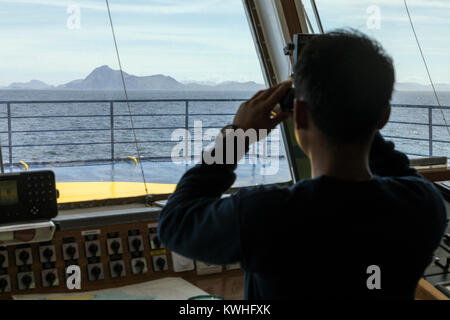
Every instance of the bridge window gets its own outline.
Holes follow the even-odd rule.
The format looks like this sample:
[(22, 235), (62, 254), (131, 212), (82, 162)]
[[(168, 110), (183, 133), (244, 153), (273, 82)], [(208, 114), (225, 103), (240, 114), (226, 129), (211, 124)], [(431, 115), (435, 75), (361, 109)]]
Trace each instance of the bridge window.
[[(126, 91), (123, 83), (106, 4), (100, 1), (41, 1), (3, 0), (0, 15), (0, 33), (2, 40), (0, 90), (0, 135), (6, 171), (52, 169), (56, 174), (62, 202), (69, 202), (171, 192), (184, 172), (196, 163), (202, 147), (211, 143), (220, 128), (230, 123), (240, 103), (265, 87), (260, 65), (241, 0), (219, 1), (201, 0), (187, 1), (139, 1), (113, 0), (109, 2)], [(251, 155), (238, 170), (237, 186), (286, 182), (291, 180), (279, 131), (268, 142), (267, 153)], [(173, 134), (176, 129), (186, 129), (187, 148), (174, 155), (174, 150), (184, 138)], [(201, 125), (203, 134), (197, 134)]]
[[(411, 24), (404, 1), (378, 1), (369, 0), (340, 2), (329, 0), (317, 0), (316, 4), (325, 32), (340, 28), (355, 28), (378, 40), (393, 57), (397, 74), (397, 83), (393, 101), (393, 110), (391, 122), (384, 131), (385, 135), (396, 143), (398, 148), (413, 157), (445, 156), (450, 157), (450, 132), (448, 128), (450, 121), (450, 56), (450, 46), (448, 38), (450, 6), (447, 1), (407, 1), (409, 12), (430, 73), (428, 76)], [(319, 30), (310, 1), (303, 2), (315, 32)], [(431, 76), (436, 92), (434, 92), (430, 80)]]

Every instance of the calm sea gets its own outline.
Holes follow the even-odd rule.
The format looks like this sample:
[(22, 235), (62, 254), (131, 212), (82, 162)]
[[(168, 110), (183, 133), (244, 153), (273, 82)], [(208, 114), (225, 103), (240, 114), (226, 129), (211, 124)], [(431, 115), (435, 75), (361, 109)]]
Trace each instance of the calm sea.
[[(54, 162), (111, 159), (111, 136), (110, 107), (109, 103), (78, 103), (64, 104), (60, 103), (46, 104), (26, 103), (28, 104), (12, 104), (11, 109), (12, 119), (11, 124), (12, 130), (13, 162)], [(170, 142), (173, 129), (167, 128), (185, 128), (185, 102), (146, 102), (144, 103), (132, 103), (132, 110), (138, 139), (141, 143), (142, 157), (169, 157), (176, 142)], [(0, 101), (108, 100), (126, 100), (122, 91), (48, 91), (0, 90)], [(429, 114), (427, 108), (413, 109), (394, 108), (391, 120), (418, 124), (389, 124), (384, 131), (384, 135), (410, 138), (429, 139)], [(233, 115), (215, 115), (224, 113), (234, 114), (241, 102), (197, 102), (189, 102), (189, 124), (192, 128), (195, 120), (202, 120), (204, 127), (220, 127), (232, 121)], [(116, 103), (114, 107), (114, 122), (115, 158), (121, 158), (136, 155), (135, 146), (126, 104)], [(208, 92), (131, 91), (128, 96), (132, 100), (171, 99), (246, 99), (252, 96), (252, 92)], [(437, 105), (433, 92), (397, 92), (393, 100), (393, 104)], [(399, 149), (410, 154), (429, 156), (429, 142), (403, 139), (390, 139), (395, 141)], [(450, 137), (445, 127), (433, 127), (433, 138), (438, 141), (433, 144), (433, 154), (437, 156), (441, 155), (450, 156), (450, 144), (441, 141), (450, 141)], [(5, 104), (0, 104), (0, 135), (3, 146), (8, 145), (8, 134), (7, 109)], [(441, 110), (437, 108), (433, 110), (433, 124), (438, 125), (445, 125)], [(450, 92), (440, 92), (439, 97), (443, 105), (450, 106)], [(9, 157), (8, 148), (3, 147), (4, 159), (8, 162)], [(450, 123), (450, 110), (444, 110), (445, 117)], [(47, 116), (67, 116), (62, 118), (47, 118)], [(54, 132), (41, 132), (54, 130)]]

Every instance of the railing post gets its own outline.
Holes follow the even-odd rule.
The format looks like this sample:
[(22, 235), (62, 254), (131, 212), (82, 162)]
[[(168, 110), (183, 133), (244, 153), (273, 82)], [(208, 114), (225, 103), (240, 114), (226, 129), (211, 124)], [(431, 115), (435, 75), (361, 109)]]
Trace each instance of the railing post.
[(189, 130), (189, 102), (190, 101), (186, 100), (185, 109), (185, 131), (186, 129), (185, 138), (185, 144), (186, 156), (185, 154), (186, 159), (186, 163), (188, 163), (187, 159), (189, 155), (189, 153), (190, 147), (189, 149), (190, 144), (189, 137), (190, 137)]
[(433, 107), (431, 106), (429, 106), (429, 149), (430, 157), (433, 157), (434, 150), (433, 149)]
[(115, 159), (115, 146), (114, 127), (114, 103), (112, 100), (110, 103), (110, 129), (111, 147), (111, 161), (114, 161)]
[(7, 103), (7, 114), (8, 130), (8, 134), (9, 160), (9, 165), (12, 166), (12, 158), (13, 160), (12, 153), (12, 134), (11, 115), (11, 103)]

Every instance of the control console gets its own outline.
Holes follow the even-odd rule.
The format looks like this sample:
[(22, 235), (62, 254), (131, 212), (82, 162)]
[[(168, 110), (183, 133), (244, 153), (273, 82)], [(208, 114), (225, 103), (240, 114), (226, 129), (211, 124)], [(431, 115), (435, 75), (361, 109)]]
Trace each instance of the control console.
[[(76, 293), (82, 291), (93, 291), (141, 283), (168, 277), (181, 277), (189, 281), (197, 281), (199, 276), (215, 274), (222, 274), (233, 277), (242, 277), (243, 273), (238, 266), (215, 266), (193, 261), (169, 251), (160, 243), (157, 232), (158, 224), (156, 219), (132, 223), (104, 225), (97, 227), (69, 228), (58, 218), (54, 220), (59, 229), (55, 234), (53, 241), (0, 248), (0, 298), (8, 299), (15, 295), (31, 294)], [(81, 279), (81, 289), (68, 289), (68, 280), (71, 274), (67, 270), (72, 267), (79, 267)], [(103, 217), (96, 217), (99, 222)], [(95, 219), (90, 224), (96, 225)]]
[(0, 225), (11, 223), (26, 222), (40, 220), (50, 220), (58, 215), (57, 200), (57, 192), (55, 182), (55, 174), (51, 171), (37, 171), (35, 172), (25, 172), (0, 175)]

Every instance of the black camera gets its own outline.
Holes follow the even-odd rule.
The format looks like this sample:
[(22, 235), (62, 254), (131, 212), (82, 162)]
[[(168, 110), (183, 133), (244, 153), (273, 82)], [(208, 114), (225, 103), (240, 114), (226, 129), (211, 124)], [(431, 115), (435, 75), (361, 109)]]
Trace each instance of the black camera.
[[(294, 67), (295, 67), (300, 57), (303, 50), (308, 43), (311, 39), (319, 35), (313, 34), (295, 34), (293, 39), (293, 43), (289, 43), (284, 49), (284, 54), (287, 56), (291, 56)], [(288, 91), (284, 98), (279, 102), (282, 112), (293, 112), (294, 107), (295, 93), (295, 88), (293, 87), (288, 90)]]

